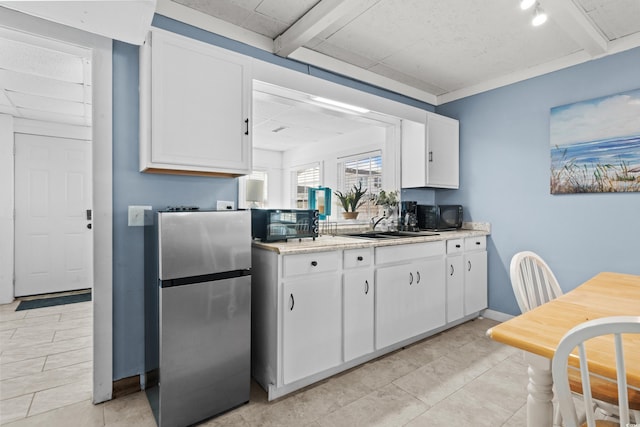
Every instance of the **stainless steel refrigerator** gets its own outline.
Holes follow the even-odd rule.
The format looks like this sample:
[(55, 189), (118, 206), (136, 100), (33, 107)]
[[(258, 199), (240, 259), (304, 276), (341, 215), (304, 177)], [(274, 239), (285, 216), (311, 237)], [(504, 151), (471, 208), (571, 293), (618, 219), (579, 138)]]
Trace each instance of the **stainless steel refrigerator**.
[[(171, 212), (158, 212), (155, 232), (157, 239), (157, 314), (150, 308), (151, 319), (147, 318), (148, 331), (146, 360), (148, 377), (157, 363), (158, 384), (157, 419), (159, 427), (187, 426), (248, 402), (250, 384), (251, 236), (249, 211), (211, 211)], [(153, 332), (153, 316), (157, 316), (157, 333)]]

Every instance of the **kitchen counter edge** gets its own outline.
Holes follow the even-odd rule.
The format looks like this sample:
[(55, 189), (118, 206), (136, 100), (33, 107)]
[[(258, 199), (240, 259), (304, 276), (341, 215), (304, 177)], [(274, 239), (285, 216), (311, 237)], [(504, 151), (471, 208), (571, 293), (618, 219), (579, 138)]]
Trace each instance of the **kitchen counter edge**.
[(293, 240), (285, 242), (268, 242), (252, 241), (252, 247), (273, 251), (279, 254), (300, 254), (345, 249), (354, 249), (372, 247), (392, 246), (416, 243), (429, 242), (471, 237), (486, 236), (491, 233), (484, 230), (459, 229), (461, 230), (439, 232), (438, 235), (419, 236), (399, 239), (381, 240), (372, 240), (342, 235), (325, 235), (318, 237), (315, 241), (311, 239)]

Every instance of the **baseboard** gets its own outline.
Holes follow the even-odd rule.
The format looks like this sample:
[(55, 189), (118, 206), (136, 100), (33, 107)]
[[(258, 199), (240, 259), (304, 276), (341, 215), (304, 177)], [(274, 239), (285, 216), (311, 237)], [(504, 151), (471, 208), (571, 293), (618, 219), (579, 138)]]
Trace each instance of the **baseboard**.
[(488, 319), (494, 320), (499, 322), (503, 322), (509, 320), (515, 316), (504, 313), (489, 309), (486, 309), (482, 314), (482, 316)]
[(118, 380), (112, 382), (112, 397), (113, 399), (121, 397), (141, 391), (140, 379), (139, 375), (129, 377)]

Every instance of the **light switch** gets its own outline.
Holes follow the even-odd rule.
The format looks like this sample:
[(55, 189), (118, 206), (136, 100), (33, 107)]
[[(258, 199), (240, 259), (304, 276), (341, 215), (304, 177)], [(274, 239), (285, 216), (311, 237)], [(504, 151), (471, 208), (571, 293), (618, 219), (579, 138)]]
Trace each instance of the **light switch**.
[[(151, 211), (153, 206), (128, 206), (128, 226), (145, 226), (145, 211)], [(148, 212), (146, 216), (149, 216)]]

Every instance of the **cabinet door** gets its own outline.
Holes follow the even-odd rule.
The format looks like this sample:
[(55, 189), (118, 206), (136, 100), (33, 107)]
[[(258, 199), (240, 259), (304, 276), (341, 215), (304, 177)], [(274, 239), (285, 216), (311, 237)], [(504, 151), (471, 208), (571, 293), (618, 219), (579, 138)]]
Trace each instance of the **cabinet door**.
[(381, 268), (376, 269), (375, 284), (375, 342), (376, 348), (380, 349), (410, 337), (408, 330), (410, 323), (408, 312), (409, 288), (415, 279), (410, 263), (401, 265)]
[(413, 336), (424, 333), (444, 325), (446, 321), (446, 288), (444, 268), (445, 262), (443, 257), (427, 259), (413, 264), (413, 269), (415, 277), (415, 281), (410, 288), (409, 305), (409, 309), (411, 321), (411, 331), (410, 336)]
[(345, 272), (343, 276), (344, 318), (344, 333), (343, 337), (344, 349), (344, 362), (374, 351), (374, 291), (373, 272), (369, 269), (360, 269), (352, 271)]
[(149, 145), (148, 150), (141, 150), (141, 162), (145, 161), (143, 169), (154, 168), (239, 174), (249, 173), (251, 169), (251, 148), (249, 126), (251, 98), (251, 84), (250, 63), (242, 56), (208, 44), (160, 30), (153, 30), (151, 44), (151, 82), (150, 86), (151, 134), (146, 138), (151, 141), (140, 141)]
[(475, 252), (465, 253), (464, 257), (465, 279), (465, 316), (488, 308), (487, 291), (487, 251), (480, 251)]
[(419, 123), (403, 120), (402, 129), (401, 160), (402, 158), (401, 184), (403, 188), (422, 187), (459, 188), (459, 121), (436, 114), (427, 112), (425, 123)]
[(427, 152), (427, 186), (447, 188), (459, 188), (459, 124), (457, 120), (431, 113), (427, 113), (427, 126), (426, 130)]
[(341, 292), (340, 278), (336, 272), (332, 274), (311, 275), (297, 280), (291, 280), (284, 283), (282, 307), (283, 313), (283, 333), (282, 337), (283, 347), (282, 359), (283, 375), (283, 382), (287, 384), (337, 365), (341, 363), (342, 349), (341, 343), (342, 321)]
[(458, 255), (447, 257), (446, 274), (446, 301), (447, 313), (446, 317), (447, 323), (460, 319), (464, 316), (464, 277), (463, 258), (462, 253)]
[(380, 268), (376, 271), (376, 301), (375, 305), (376, 325), (376, 348), (379, 349), (426, 332), (445, 324), (445, 291), (444, 258), (434, 258), (426, 260), (395, 266)]
[(401, 184), (402, 188), (422, 187), (426, 186), (427, 181), (426, 156), (426, 150), (427, 148), (425, 139), (426, 133), (426, 124), (403, 120), (401, 126), (402, 135), (401, 148), (401, 159), (402, 163), (401, 174)]

